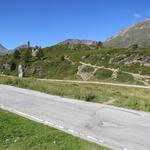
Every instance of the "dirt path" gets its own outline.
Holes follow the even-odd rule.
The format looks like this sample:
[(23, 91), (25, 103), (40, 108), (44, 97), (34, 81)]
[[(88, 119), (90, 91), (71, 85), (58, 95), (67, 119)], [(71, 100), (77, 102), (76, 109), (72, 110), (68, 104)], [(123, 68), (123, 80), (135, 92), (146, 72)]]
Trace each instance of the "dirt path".
[(103, 66), (91, 65), (93, 64), (88, 63), (88, 64), (80, 61), (80, 64), (91, 67), (99, 69), (104, 69), (109, 70), (113, 72), (115, 72), (119, 70), (117, 69), (111, 68), (107, 68)]
[(71, 80), (59, 80), (55, 79), (57, 80), (53, 79), (36, 79), (42, 81), (58, 82), (73, 83), (88, 84), (95, 84), (104, 85), (117, 86), (122, 87), (137, 88), (150, 89), (150, 86), (135, 85), (133, 84), (127, 84), (113, 83), (104, 82), (92, 81), (85, 81)]

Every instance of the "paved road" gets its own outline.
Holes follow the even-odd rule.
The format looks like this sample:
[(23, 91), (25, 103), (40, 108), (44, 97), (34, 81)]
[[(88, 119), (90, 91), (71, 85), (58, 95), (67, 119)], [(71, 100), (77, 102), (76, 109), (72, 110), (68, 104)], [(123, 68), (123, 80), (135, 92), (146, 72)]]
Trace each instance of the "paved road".
[(107, 146), (115, 150), (150, 150), (150, 114), (148, 113), (133, 111), (127, 109), (123, 109), (111, 106), (104, 105), (84, 102), (71, 99), (62, 98), (57, 96), (52, 96), (38, 92), (18, 88), (4, 85), (0, 85), (0, 107), (7, 110), (14, 112), (22, 116), (24, 116), (33, 120), (41, 122), (50, 126), (55, 127), (62, 130), (85, 139)]

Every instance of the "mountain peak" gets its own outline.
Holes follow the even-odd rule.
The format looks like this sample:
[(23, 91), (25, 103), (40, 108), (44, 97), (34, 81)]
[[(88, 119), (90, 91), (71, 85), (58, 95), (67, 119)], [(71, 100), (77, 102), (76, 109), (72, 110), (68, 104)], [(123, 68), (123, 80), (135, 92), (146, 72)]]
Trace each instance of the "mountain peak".
[(147, 19), (142, 22), (137, 23), (125, 29), (120, 32), (115, 36), (109, 39), (104, 42), (104, 45), (111, 47), (127, 48), (134, 44), (138, 44), (140, 48), (141, 47), (150, 47), (150, 19)]
[(96, 41), (88, 40), (82, 39), (84, 40), (78, 39), (68, 39), (64, 41), (59, 43), (60, 44), (74, 44), (72, 45), (80, 44), (91, 45), (96, 43)]

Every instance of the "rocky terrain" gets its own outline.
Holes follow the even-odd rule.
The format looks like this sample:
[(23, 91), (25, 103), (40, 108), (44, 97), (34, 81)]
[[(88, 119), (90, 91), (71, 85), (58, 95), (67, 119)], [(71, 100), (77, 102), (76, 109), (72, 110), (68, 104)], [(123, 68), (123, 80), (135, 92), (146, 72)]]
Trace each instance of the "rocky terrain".
[(113, 47), (124, 48), (122, 47), (127, 48), (131, 47), (131, 46), (136, 44), (140, 47), (150, 47), (150, 19), (146, 19), (146, 20), (143, 21), (145, 22), (140, 22), (133, 25), (125, 29), (120, 32), (115, 36), (105, 41), (104, 44), (106, 46)]
[(76, 50), (84, 49), (88, 50), (89, 49), (95, 49), (97, 47), (98, 43), (98, 41), (87, 40), (75, 39), (68, 39), (66, 40), (57, 44), (61, 45), (65, 45), (66, 47), (66, 44), (68, 48)]
[(96, 41), (88, 40), (72, 39), (68, 39), (64, 41), (59, 43), (60, 44), (67, 44), (74, 45), (81, 44), (88, 45), (92, 45), (96, 43)]

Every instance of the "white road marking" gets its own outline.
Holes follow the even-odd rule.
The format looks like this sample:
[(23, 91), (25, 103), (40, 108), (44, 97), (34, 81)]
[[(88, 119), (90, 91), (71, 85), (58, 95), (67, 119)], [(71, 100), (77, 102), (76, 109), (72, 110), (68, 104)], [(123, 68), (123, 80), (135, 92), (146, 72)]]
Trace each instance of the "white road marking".
[(60, 129), (64, 129), (64, 127), (59, 125), (55, 124), (55, 128), (56, 127)]
[(85, 136), (88, 138), (95, 141), (97, 141), (99, 140), (91, 136)]
[(54, 124), (50, 122), (46, 121), (44, 121), (44, 124), (47, 125), (54, 126)]
[(68, 129), (68, 131), (74, 133), (75, 131), (71, 129)]
[(99, 143), (103, 143), (103, 140), (98, 140)]

